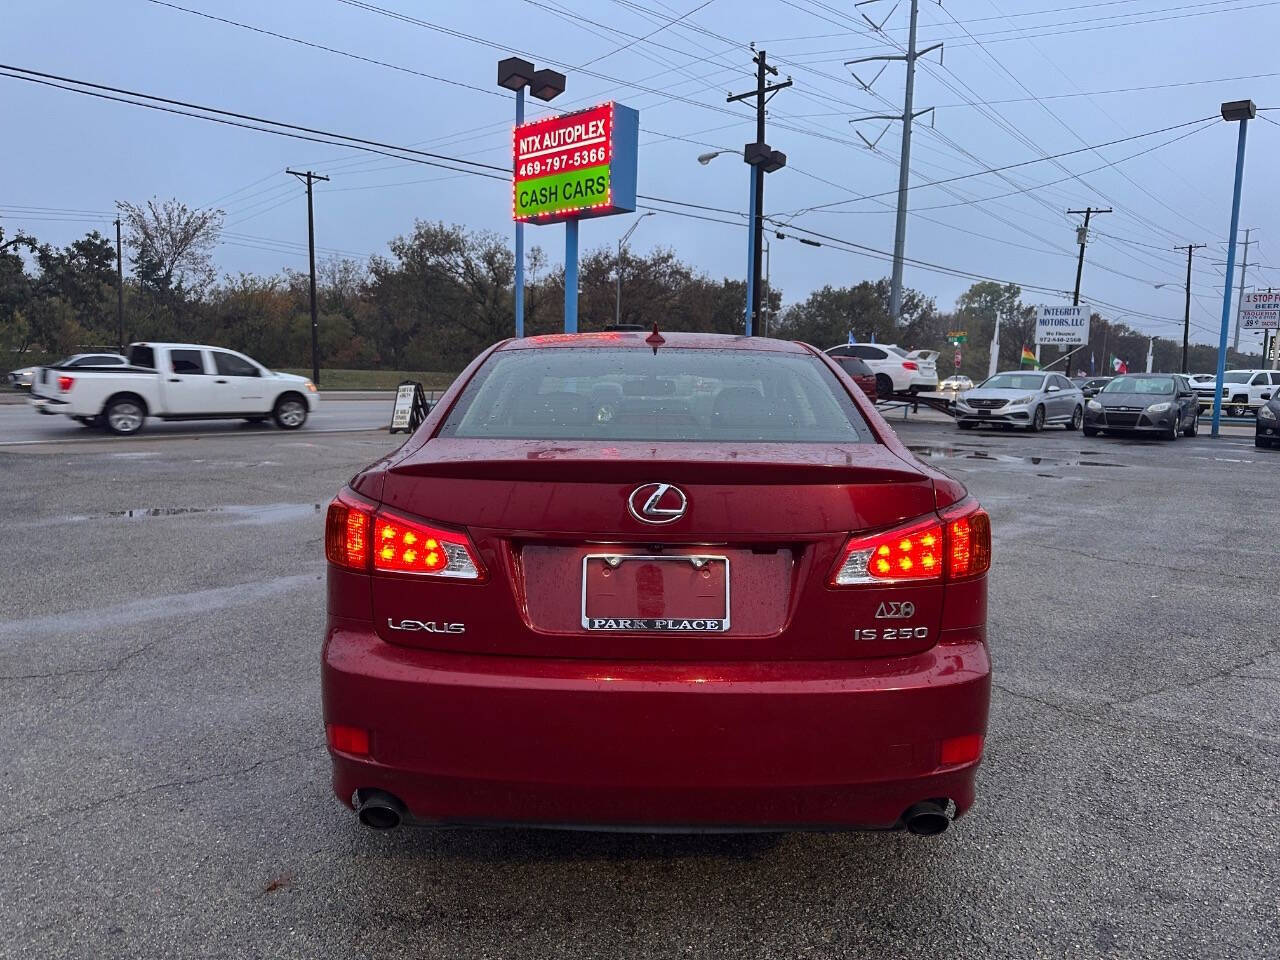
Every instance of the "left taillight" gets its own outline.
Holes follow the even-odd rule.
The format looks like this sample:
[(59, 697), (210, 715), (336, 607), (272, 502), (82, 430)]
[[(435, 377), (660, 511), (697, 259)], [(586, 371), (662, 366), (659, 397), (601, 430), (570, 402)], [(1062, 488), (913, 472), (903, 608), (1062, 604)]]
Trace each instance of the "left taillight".
[(987, 573), (991, 559), (990, 521), (987, 513), (971, 502), (943, 512), (940, 519), (931, 519), (869, 536), (855, 536), (849, 540), (829, 580), (830, 587), (845, 587), (872, 584), (914, 583), (965, 579)]
[(913, 361), (903, 361), (902, 365), (905, 370), (912, 371), (918, 371), (919, 368), (917, 363)]
[(75, 381), (74, 377), (66, 375), (58, 376), (58, 384), (60, 392), (65, 393), (71, 390)]
[(370, 552), (370, 536), (373, 516), (372, 512), (340, 495), (329, 505), (326, 521), (326, 555), (329, 562), (339, 566), (362, 571), (368, 571)]

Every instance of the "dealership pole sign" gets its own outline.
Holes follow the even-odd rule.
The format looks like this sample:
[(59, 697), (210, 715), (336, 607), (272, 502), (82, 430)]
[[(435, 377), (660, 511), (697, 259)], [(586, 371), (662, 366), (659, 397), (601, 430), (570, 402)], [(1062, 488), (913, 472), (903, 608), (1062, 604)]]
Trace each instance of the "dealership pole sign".
[(638, 143), (638, 111), (612, 102), (567, 114), (551, 116), (516, 126), (513, 131), (513, 179), (512, 212), (514, 221), (537, 224), (566, 223), (565, 274), (565, 332), (577, 332), (578, 220), (635, 211)]
[(1247, 291), (1240, 299), (1237, 323), (1240, 330), (1280, 329), (1280, 292), (1262, 291)]
[(1091, 308), (1085, 305), (1063, 306), (1039, 305), (1037, 309), (1037, 320), (1035, 342), (1039, 345), (1078, 346), (1088, 343)]

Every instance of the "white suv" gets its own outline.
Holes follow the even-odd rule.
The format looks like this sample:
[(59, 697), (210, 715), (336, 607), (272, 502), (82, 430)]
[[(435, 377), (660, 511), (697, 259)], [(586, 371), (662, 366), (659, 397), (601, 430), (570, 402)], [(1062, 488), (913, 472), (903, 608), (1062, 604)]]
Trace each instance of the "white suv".
[(877, 397), (886, 400), (891, 393), (915, 393), (936, 390), (938, 385), (936, 369), (936, 351), (913, 351), (909, 353), (896, 345), (855, 343), (838, 345), (824, 351), (831, 357), (856, 357), (862, 359), (871, 369), (876, 378)]

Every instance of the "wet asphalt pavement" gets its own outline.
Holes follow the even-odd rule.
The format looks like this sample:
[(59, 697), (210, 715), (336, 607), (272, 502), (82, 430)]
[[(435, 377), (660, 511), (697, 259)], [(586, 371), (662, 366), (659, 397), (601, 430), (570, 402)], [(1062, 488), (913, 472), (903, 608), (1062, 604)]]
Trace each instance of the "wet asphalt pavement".
[(1280, 955), (1280, 527), (1274, 498), (1280, 452), (1255, 450), (1245, 438), (1140, 443), (1052, 431), (1038, 436), (960, 433), (948, 424), (899, 425), (904, 440), (963, 480), (992, 513), (995, 542), (990, 621), (997, 687), (976, 808), (944, 835), (648, 836), (491, 831), (369, 833), (331, 796), (319, 714), (318, 658), (324, 618), (322, 505), (350, 474), (398, 442), (382, 433), (258, 432), (0, 449), (0, 546), (9, 559), (0, 578), (0, 785), (0, 957), (869, 957), (1272, 957)]

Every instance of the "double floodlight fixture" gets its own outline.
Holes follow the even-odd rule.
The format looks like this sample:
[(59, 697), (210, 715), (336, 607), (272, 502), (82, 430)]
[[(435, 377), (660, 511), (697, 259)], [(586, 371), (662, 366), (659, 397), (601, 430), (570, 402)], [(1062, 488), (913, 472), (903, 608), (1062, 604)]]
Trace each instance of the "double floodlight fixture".
[(550, 101), (564, 92), (566, 84), (565, 74), (549, 69), (536, 69), (534, 65), (528, 61), (517, 57), (509, 57), (498, 62), (498, 86), (514, 91), (529, 88), (531, 95), (543, 101)]
[(773, 150), (767, 143), (756, 142), (744, 145), (744, 161), (751, 166), (758, 167), (765, 173), (774, 172), (786, 166), (786, 155), (780, 151)]

